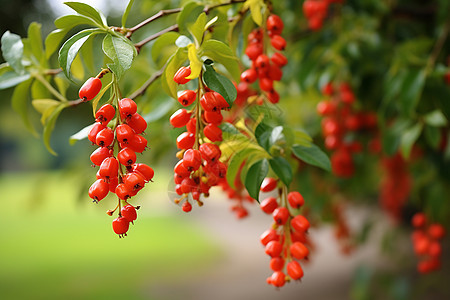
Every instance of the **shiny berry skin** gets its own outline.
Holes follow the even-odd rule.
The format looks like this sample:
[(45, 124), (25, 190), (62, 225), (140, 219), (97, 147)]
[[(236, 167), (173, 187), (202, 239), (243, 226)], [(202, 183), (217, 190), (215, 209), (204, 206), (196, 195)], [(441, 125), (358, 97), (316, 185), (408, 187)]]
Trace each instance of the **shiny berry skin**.
[(259, 86), (261, 90), (269, 92), (272, 90), (273, 90), (273, 80), (272, 80), (268, 78), (260, 78), (259, 82)]
[(274, 190), (277, 186), (277, 180), (273, 178), (269, 177), (266, 177), (263, 181), (260, 190), (263, 192), (270, 192)]
[(126, 166), (130, 166), (136, 162), (136, 156), (135, 152), (131, 149), (127, 147), (125, 148), (124, 148), (118, 153), (117, 158), (122, 165)]
[(255, 82), (258, 76), (258, 74), (255, 69), (248, 69), (242, 73), (240, 77), (241, 81), (248, 82), (246, 83), (251, 83)]
[(177, 138), (176, 142), (179, 149), (189, 149), (193, 147), (195, 142), (195, 135), (189, 132), (182, 132)]
[(286, 46), (286, 40), (282, 37), (278, 35), (273, 35), (271, 39), (271, 44), (273, 47), (274, 48), (281, 51), (282, 50), (284, 50)]
[(297, 209), (304, 205), (304, 199), (302, 195), (298, 192), (296, 191), (292, 191), (294, 192), (290, 192), (287, 197), (289, 203), (291, 207)]
[(104, 104), (96, 113), (95, 115), (96, 121), (101, 123), (105, 125), (107, 125), (109, 121), (113, 120), (112, 119), (115, 115), (115, 108), (110, 104)]
[(133, 130), (136, 134), (140, 134), (145, 131), (147, 127), (147, 123), (143, 117), (140, 114), (136, 113), (127, 119), (127, 123)]
[(203, 158), (208, 161), (214, 162), (218, 161), (221, 155), (221, 151), (219, 147), (217, 145), (209, 143), (204, 143), (200, 145), (200, 149), (199, 149), (202, 155), (202, 159)]
[(154, 170), (149, 166), (143, 163), (139, 163), (132, 166), (132, 172), (138, 173), (144, 177), (147, 182), (151, 181), (153, 179), (154, 175)]
[(204, 117), (206, 122), (216, 124), (216, 125), (221, 123), (223, 121), (223, 117), (221, 112), (219, 111), (213, 112), (205, 111), (204, 113)]
[(130, 198), (136, 194), (126, 186), (125, 185), (124, 183), (121, 183), (116, 186), (115, 193), (121, 200), (126, 200)]
[(211, 141), (213, 142), (222, 141), (222, 131), (217, 125), (213, 124), (208, 124), (208, 125), (204, 127), (203, 131), (205, 136), (206, 137)]
[[(129, 142), (128, 145), (129, 149), (130, 148), (134, 151), (138, 153), (141, 153), (146, 149), (148, 141), (142, 136), (138, 134), (135, 134)], [(126, 148), (124, 147), (120, 146), (123, 148)]]
[(173, 79), (176, 83), (181, 84), (185, 84), (189, 82), (191, 80), (189, 79), (185, 79), (191, 74), (191, 70), (190, 67), (181, 67), (175, 74)]
[(255, 65), (260, 71), (261, 69), (266, 70), (269, 68), (270, 64), (270, 60), (268, 56), (264, 54), (262, 54), (258, 56), (255, 62)]
[(135, 207), (134, 207), (131, 205), (126, 205), (121, 208), (121, 213), (122, 217), (126, 219), (128, 222), (132, 222), (137, 219), (137, 213)]
[(100, 123), (95, 123), (91, 129), (88, 134), (88, 139), (94, 144), (96, 144), (96, 137), (99, 132), (106, 128), (106, 126)]
[(285, 260), (281, 257), (273, 257), (270, 262), (270, 268), (274, 271), (282, 271), (285, 263)]
[(214, 92), (207, 92), (205, 93), (204, 93), (200, 100), (200, 103), (202, 107), (205, 111), (209, 111), (211, 112), (216, 111), (220, 111), (221, 107), (221, 103), (219, 101), (215, 96)]
[(298, 262), (293, 260), (294, 261), (289, 262), (286, 267), (288, 275), (294, 280), (297, 280), (302, 278), (304, 274), (303, 270), (301, 266)]
[(294, 257), (297, 259), (303, 259), (307, 257), (309, 253), (309, 251), (307, 247), (302, 243), (298, 242), (296, 242), (290, 245), (290, 251), (293, 257)]
[(192, 118), (187, 122), (186, 127), (187, 131), (195, 134), (196, 132), (196, 118)]
[(269, 229), (267, 230), (261, 234), (260, 239), (261, 244), (265, 246), (271, 241), (274, 241), (279, 239), (279, 236), (277, 232), (273, 229)]
[(269, 70), (268, 72), (269, 78), (275, 81), (280, 81), (283, 75), (283, 73), (279, 66), (275, 65), (277, 64), (272, 64), (269, 66)]
[(93, 200), (94, 198), (94, 202), (97, 202), (101, 200), (106, 197), (109, 191), (109, 187), (107, 183), (102, 179), (97, 179), (91, 186), (89, 189), (89, 195)]
[(281, 18), (277, 15), (271, 14), (267, 19), (267, 24), (266, 22), (267, 30), (271, 31), (272, 34), (279, 35), (283, 31), (284, 25), (284, 24)]
[(135, 191), (139, 190), (144, 187), (145, 183), (145, 179), (141, 174), (132, 172), (127, 174), (123, 177), (123, 182), (128, 190)]
[(109, 179), (109, 185), (108, 183), (109, 189), (109, 191), (113, 193), (115, 193), (116, 188), (119, 182), (118, 181), (118, 177), (113, 177)]
[(187, 149), (184, 154), (183, 157), (183, 165), (189, 170), (193, 171), (198, 170), (202, 162), (202, 158), (201, 153), (199, 150), (193, 149)]
[(184, 106), (188, 106), (192, 104), (195, 101), (196, 97), (196, 92), (192, 90), (183, 90), (185, 91), (181, 92), (178, 98), (178, 102)]
[(265, 253), (270, 256), (273, 257), (279, 257), (283, 249), (283, 247), (281, 243), (277, 241), (271, 241), (266, 245), (265, 249)]
[(275, 90), (271, 89), (273, 90), (269, 91), (268, 96), (269, 101), (273, 104), (274, 104), (278, 103), (280, 99), (280, 96)]
[(121, 124), (116, 127), (116, 136), (119, 143), (127, 144), (131, 141), (135, 134), (135, 133), (131, 127), (129, 125), (125, 124)]
[(184, 166), (183, 160), (181, 160), (175, 165), (174, 169), (174, 173), (184, 178), (185, 177), (189, 176), (191, 172), (186, 166)]
[(263, 53), (263, 46), (259, 43), (252, 43), (248, 45), (245, 51), (245, 53), (249, 58), (250, 60), (254, 60), (260, 55)]
[(182, 205), (182, 210), (187, 213), (188, 211), (189, 213), (192, 209), (192, 205), (187, 201), (185, 201)]
[(107, 127), (102, 130), (96, 135), (96, 144), (101, 147), (107, 147), (111, 145), (114, 139), (114, 132), (108, 127)]
[(186, 178), (184, 178), (181, 183), (181, 189), (182, 193), (189, 193), (197, 186), (194, 181), (194, 180), (188, 177)]
[(91, 100), (98, 94), (102, 87), (101, 79), (92, 77), (86, 81), (80, 89), (79, 92), (79, 97), (85, 101), (87, 101)]
[(276, 271), (278, 272), (274, 272), (270, 278), (270, 283), (276, 287), (280, 287), (284, 286), (285, 282), (286, 275), (282, 272), (280, 271)]
[(113, 231), (121, 237), (122, 237), (125, 235), (129, 228), (129, 221), (123, 217), (119, 217), (115, 219), (114, 219), (112, 223)]
[(103, 178), (107, 179), (108, 180), (110, 178), (117, 177), (118, 173), (119, 165), (117, 159), (113, 157), (107, 157), (101, 164), (99, 170), (99, 175)]
[(178, 128), (185, 126), (189, 121), (191, 117), (191, 113), (190, 113), (185, 109), (180, 109), (175, 112), (175, 114), (174, 112), (170, 118), (170, 122), (173, 127)]
[(118, 104), (119, 108), (119, 112), (122, 119), (126, 119), (131, 117), (131, 116), (137, 112), (137, 106), (135, 102), (131, 99), (127, 98), (124, 98), (120, 100)]
[(277, 52), (272, 55), (271, 60), (272, 62), (280, 67), (281, 67), (285, 66), (288, 62), (287, 58), (281, 53)]
[(223, 109), (231, 107), (230, 106), (223, 96), (219, 93), (217, 92), (213, 92), (214, 96), (215, 97), (219, 107), (219, 109)]
[(105, 147), (99, 147), (101, 148), (97, 148), (91, 155), (90, 158), (91, 162), (95, 165), (100, 166), (103, 161), (108, 157), (111, 157), (112, 155), (112, 151), (109, 149)]
[(266, 214), (270, 214), (274, 212), (274, 211), (278, 206), (277, 199), (274, 197), (269, 197), (260, 202), (260, 207)]
[(303, 216), (301, 215), (296, 215), (291, 221), (291, 226), (297, 231), (301, 232), (305, 232), (309, 229), (310, 225), (309, 221)]
[(275, 222), (279, 225), (284, 225), (287, 221), (289, 217), (289, 212), (287, 208), (285, 207), (277, 207), (273, 212), (273, 218)]

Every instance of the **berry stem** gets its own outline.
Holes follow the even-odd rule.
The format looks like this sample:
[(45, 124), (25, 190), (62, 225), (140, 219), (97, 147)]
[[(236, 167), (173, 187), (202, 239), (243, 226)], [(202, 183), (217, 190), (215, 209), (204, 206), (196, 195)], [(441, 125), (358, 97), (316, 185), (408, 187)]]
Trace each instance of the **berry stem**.
[(47, 88), (51, 94), (53, 94), (59, 101), (64, 102), (68, 102), (68, 100), (55, 89), (41, 74), (37, 73), (33, 74), (34, 79), (35, 78)]

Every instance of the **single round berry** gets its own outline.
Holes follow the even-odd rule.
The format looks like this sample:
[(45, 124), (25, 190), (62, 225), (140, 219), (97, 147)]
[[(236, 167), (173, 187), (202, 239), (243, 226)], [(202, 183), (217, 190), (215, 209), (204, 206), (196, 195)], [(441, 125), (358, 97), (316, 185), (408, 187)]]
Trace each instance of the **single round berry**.
[(127, 98), (124, 98), (119, 101), (119, 112), (122, 119), (126, 119), (131, 117), (131, 116), (137, 112), (137, 106), (135, 102), (131, 99)]
[(114, 219), (112, 223), (113, 231), (121, 237), (125, 236), (129, 228), (129, 221), (123, 217), (119, 217), (115, 219)]
[(304, 199), (302, 195), (298, 192), (296, 191), (292, 191), (294, 192), (290, 192), (287, 197), (288, 199), (288, 201), (291, 207), (297, 209), (304, 205)]
[[(135, 134), (129, 142), (128, 145), (129, 149), (130, 147), (134, 152), (141, 153), (147, 148), (147, 143), (148, 143), (147, 139), (142, 136), (138, 134)], [(119, 145), (123, 148), (125, 148), (123, 144)]]
[(213, 142), (222, 141), (222, 131), (216, 124), (212, 124), (212, 123), (204, 127), (203, 131), (206, 138)]
[(189, 82), (191, 80), (186, 78), (187, 77), (191, 74), (191, 70), (190, 67), (181, 67), (175, 74), (173, 79), (176, 83), (181, 84), (185, 84)]
[(91, 100), (98, 94), (102, 87), (102, 84), (100, 79), (95, 77), (91, 77), (86, 81), (80, 89), (79, 92), (79, 97), (85, 101), (87, 101)]
[(276, 257), (280, 256), (281, 252), (282, 252), (283, 248), (282, 244), (278, 241), (273, 241), (275, 240), (268, 242), (265, 248), (265, 253), (270, 256), (272, 257)]
[(195, 142), (195, 135), (189, 132), (182, 132), (177, 138), (176, 142), (179, 149), (189, 149), (193, 147)]
[(307, 257), (309, 253), (309, 251), (307, 247), (302, 243), (298, 242), (296, 242), (290, 245), (290, 252), (294, 258), (295, 257), (297, 259), (303, 259)]
[(95, 115), (96, 121), (101, 123), (105, 125), (107, 125), (109, 121), (113, 120), (112, 119), (115, 115), (115, 108), (110, 104), (104, 104), (96, 113)]
[(101, 147), (107, 147), (111, 145), (114, 139), (114, 133), (111, 128), (107, 127), (103, 129), (96, 135), (96, 144)]
[(152, 180), (154, 176), (154, 170), (149, 166), (143, 163), (140, 163), (133, 165), (132, 172), (138, 173), (142, 175), (145, 179), (148, 182)]
[(195, 101), (196, 97), (196, 92), (192, 90), (183, 90), (185, 91), (181, 92), (178, 98), (179, 103), (183, 105), (184, 106), (188, 106), (192, 104)]
[(131, 141), (135, 134), (135, 133), (131, 127), (129, 125), (125, 124), (121, 124), (116, 127), (116, 133), (117, 141), (120, 143), (127, 144)]
[(277, 180), (273, 178), (269, 177), (266, 177), (263, 181), (260, 190), (263, 192), (270, 192), (274, 190), (277, 186)]
[(296, 215), (291, 221), (291, 226), (297, 231), (301, 232), (305, 232), (309, 229), (310, 225), (309, 221), (303, 216), (301, 215)]
[(122, 217), (126, 219), (128, 222), (132, 222), (137, 219), (137, 213), (135, 207), (132, 207), (134, 206), (128, 204), (128, 205), (122, 207), (121, 212)]
[(191, 117), (191, 113), (190, 113), (185, 109), (178, 109), (170, 118), (170, 122), (173, 127), (178, 128), (185, 126), (189, 121)]
[(287, 221), (290, 215), (288, 209), (285, 207), (277, 207), (273, 212), (273, 218), (275, 222), (279, 225), (284, 225)]
[(136, 134), (140, 134), (145, 131), (147, 127), (147, 123), (143, 117), (140, 114), (136, 113), (127, 119), (127, 123), (133, 130)]
[(185, 212), (190, 212), (192, 209), (192, 205), (187, 201), (185, 201), (182, 205), (182, 210)]
[(278, 203), (276, 198), (274, 197), (269, 197), (260, 202), (260, 207), (266, 214), (270, 214), (273, 213), (276, 208), (278, 207)]
[(294, 261), (289, 262), (286, 267), (288, 275), (294, 280), (298, 280), (302, 278), (304, 274), (303, 270), (301, 266), (297, 261), (293, 260)]
[(97, 179), (91, 186), (88, 193), (90, 197), (95, 201), (93, 202), (97, 202), (101, 200), (106, 197), (109, 191), (109, 187), (107, 183), (102, 179)]
[(117, 157), (120, 163), (125, 166), (130, 166), (136, 162), (136, 156), (135, 152), (131, 149), (127, 147), (128, 148), (124, 148), (118, 153)]
[(99, 147), (101, 148), (97, 148), (90, 156), (90, 159), (93, 164), (99, 166), (100, 166), (103, 161), (108, 157), (111, 157), (112, 155), (112, 151), (106, 147)]

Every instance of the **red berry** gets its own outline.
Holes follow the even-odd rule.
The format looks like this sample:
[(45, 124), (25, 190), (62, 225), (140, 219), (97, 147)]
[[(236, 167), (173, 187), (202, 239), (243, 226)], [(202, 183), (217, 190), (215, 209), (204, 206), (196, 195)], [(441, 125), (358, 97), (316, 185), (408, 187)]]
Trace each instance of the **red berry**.
[(181, 67), (175, 74), (173, 80), (179, 84), (185, 84), (189, 82), (191, 80), (189, 79), (185, 79), (191, 74), (191, 70), (190, 67)]
[(187, 201), (185, 201), (182, 205), (182, 210), (185, 212), (190, 212), (192, 209), (192, 205)]
[(127, 205), (122, 207), (121, 212), (122, 217), (128, 221), (128, 222), (132, 222), (137, 219), (137, 213), (135, 207), (134, 207), (131, 205)]
[(271, 58), (272, 62), (281, 67), (285, 66), (288, 62), (287, 58), (281, 53), (277, 52), (273, 54)]
[(205, 111), (211, 111), (209, 112), (215, 111), (219, 111), (221, 108), (221, 104), (214, 94), (214, 92), (208, 92), (204, 93), (200, 100), (200, 103), (202, 107)]
[(145, 131), (145, 130), (147, 127), (147, 123), (143, 117), (140, 114), (136, 113), (127, 119), (127, 123), (133, 130), (136, 134), (140, 134)]
[(270, 262), (270, 268), (274, 271), (282, 271), (285, 263), (285, 260), (281, 257), (273, 257)]
[(266, 177), (263, 181), (260, 190), (263, 192), (270, 192), (274, 190), (277, 186), (277, 180), (273, 178), (269, 177)]
[(112, 226), (115, 233), (119, 235), (119, 237), (123, 237), (125, 235), (129, 228), (129, 221), (123, 217), (119, 217), (115, 219), (114, 219), (112, 223)]
[(282, 37), (279, 35), (273, 35), (271, 39), (271, 44), (275, 49), (280, 50), (284, 50), (286, 46), (286, 40)]
[(258, 56), (255, 62), (255, 66), (259, 69), (257, 70), (266, 70), (269, 68), (270, 64), (270, 60), (268, 56), (264, 54), (262, 54)]
[(193, 189), (197, 187), (197, 185), (194, 180), (189, 177), (185, 178), (184, 178), (181, 183), (181, 189), (182, 193), (190, 193)]
[(109, 149), (105, 147), (99, 147), (101, 148), (97, 148), (90, 156), (90, 159), (94, 165), (100, 166), (103, 161), (108, 157), (112, 156), (112, 151)]
[(424, 213), (420, 212), (414, 215), (411, 222), (412, 222), (412, 224), (415, 228), (419, 228), (425, 226), (426, 222), (426, 217)]
[(254, 60), (260, 55), (263, 53), (263, 46), (259, 43), (252, 43), (248, 45), (245, 51), (245, 53), (249, 58), (250, 60)]
[(441, 256), (442, 252), (442, 248), (440, 243), (436, 241), (433, 241), (429, 246), (428, 250), (428, 254), (433, 257), (437, 257)]
[(304, 201), (303, 197), (299, 192), (295, 191), (289, 193), (287, 198), (290, 205), (292, 207), (296, 209), (300, 208), (302, 205), (303, 207)]
[(125, 183), (121, 183), (116, 186), (115, 193), (121, 200), (126, 200), (129, 198), (130, 198), (136, 194), (136, 193), (123, 184)]
[(297, 280), (302, 278), (304, 274), (304, 273), (301, 266), (298, 262), (293, 260), (287, 264), (287, 272), (290, 277), (294, 280)]
[(91, 129), (88, 134), (88, 139), (94, 144), (96, 144), (96, 137), (99, 132), (106, 128), (106, 126), (100, 123), (95, 123)]
[[(128, 147), (132, 149), (134, 152), (141, 153), (146, 149), (148, 141), (147, 143), (147, 141), (144, 137), (138, 134), (135, 134), (129, 142), (128, 145)], [(125, 145), (120, 144), (120, 145), (123, 149)]]
[(303, 216), (301, 215), (296, 215), (291, 221), (291, 226), (297, 231), (301, 232), (305, 232), (309, 229), (310, 225), (309, 221)]
[(216, 125), (221, 123), (223, 119), (222, 113), (219, 111), (213, 112), (205, 111), (204, 113), (204, 117), (206, 121), (206, 122), (216, 124)]
[(97, 202), (101, 200), (106, 197), (109, 191), (109, 187), (107, 183), (102, 179), (97, 179), (91, 186), (89, 189), (89, 195), (93, 200), (94, 198), (94, 202)]
[(277, 199), (274, 197), (269, 197), (260, 202), (260, 207), (266, 214), (270, 214), (274, 212), (274, 211), (278, 206)]
[(184, 178), (185, 177), (189, 176), (191, 172), (188, 168), (184, 165), (183, 160), (181, 160), (175, 165), (174, 169), (174, 173)]
[(121, 124), (116, 127), (116, 136), (119, 143), (127, 144), (131, 141), (135, 134), (135, 133), (131, 127), (129, 125), (125, 124)]
[(111, 179), (109, 178), (117, 177), (118, 173), (119, 165), (117, 160), (113, 157), (108, 157), (104, 159), (104, 160), (101, 164), (99, 170), (99, 175), (107, 180)]
[(275, 104), (279, 102), (280, 96), (276, 91), (272, 89), (268, 94), (268, 98), (271, 103)]
[(191, 115), (186, 109), (178, 109), (170, 118), (170, 122), (173, 127), (178, 128), (182, 127), (186, 125), (190, 119)]
[(206, 138), (207, 137), (210, 141), (214, 142), (218, 141), (222, 141), (222, 130), (215, 124), (208, 124), (208, 125), (204, 127), (203, 131)]
[(285, 274), (283, 272), (279, 271), (275, 272), (274, 272), (270, 278), (270, 283), (276, 287), (280, 287), (284, 286), (286, 278)]
[(145, 179), (140, 173), (130, 172), (132, 173), (128, 173), (122, 178), (123, 180), (123, 182), (128, 190), (132, 191), (136, 191), (141, 189), (144, 187), (145, 183)]
[(108, 183), (109, 189), (109, 191), (113, 193), (115, 193), (116, 188), (118, 184), (118, 177), (113, 177), (109, 179), (109, 185)]
[(255, 82), (258, 76), (256, 70), (251, 68), (243, 72), (240, 77), (241, 81), (248, 82), (246, 83), (251, 83)]
[(283, 73), (279, 66), (278, 66), (275, 64), (271, 64), (268, 71), (269, 78), (275, 81), (280, 81), (283, 75)]
[(442, 239), (445, 235), (445, 229), (441, 224), (435, 223), (434, 224), (430, 224), (428, 228), (428, 232), (429, 236), (435, 239)]
[(108, 127), (106, 127), (97, 134), (96, 139), (96, 144), (101, 147), (107, 147), (111, 145), (114, 139), (114, 134), (112, 130)]
[(127, 98), (124, 98), (120, 100), (118, 105), (119, 107), (119, 112), (122, 119), (126, 119), (131, 117), (131, 116), (137, 112), (137, 106), (135, 102), (131, 99)]
[(423, 236), (425, 237), (416, 240), (414, 244), (414, 250), (417, 255), (423, 255), (428, 254), (429, 249), (430, 245), (430, 241), (427, 237)]
[(273, 14), (268, 17), (266, 25), (267, 26), (267, 30), (271, 31), (272, 34), (277, 35), (281, 34), (282, 31), (284, 27), (284, 24), (282, 20), (279, 16)]
[(143, 163), (141, 163), (133, 165), (132, 172), (138, 173), (144, 177), (146, 182), (148, 182), (152, 180), (154, 176), (154, 170), (149, 166)]
[(296, 242), (290, 245), (290, 252), (294, 258), (295, 257), (297, 259), (303, 259), (307, 257), (309, 253), (309, 252), (308, 248), (302, 243), (300, 242)]
[(330, 82), (325, 85), (324, 85), (322, 89), (322, 93), (325, 95), (331, 96), (334, 92), (334, 90), (332, 82)]
[(110, 104), (104, 104), (96, 113), (95, 115), (96, 121), (101, 123), (105, 125), (107, 125), (109, 121), (113, 120), (112, 119), (115, 115), (115, 111), (114, 107)]
[(178, 98), (178, 101), (184, 106), (188, 106), (192, 104), (195, 101), (196, 97), (196, 92), (191, 90), (183, 90), (185, 91), (181, 92)]
[(317, 105), (317, 112), (321, 115), (327, 115), (332, 114), (336, 111), (336, 107), (337, 108), (335, 103), (330, 101), (325, 100), (320, 102)]
[(261, 233), (260, 240), (261, 244), (265, 246), (271, 241), (274, 241), (279, 239), (279, 236), (277, 232), (273, 229), (267, 229), (262, 235)]
[(79, 92), (79, 97), (85, 101), (87, 101), (91, 100), (98, 94), (102, 87), (102, 84), (100, 79), (95, 77), (91, 77), (86, 81), (80, 89)]
[(136, 162), (136, 156), (135, 152), (131, 149), (127, 147), (125, 148), (124, 148), (118, 153), (117, 157), (120, 163), (125, 166), (130, 166)]
[(187, 131), (195, 134), (196, 132), (196, 118), (192, 118), (187, 122), (186, 127)]
[(209, 143), (204, 143), (200, 145), (200, 149), (199, 149), (201, 153), (203, 158), (208, 161), (215, 162), (220, 158), (221, 154), (220, 148), (217, 145)]
[(284, 225), (287, 221), (290, 215), (288, 209), (285, 207), (277, 207), (273, 212), (273, 218), (275, 222), (279, 225)]
[(202, 162), (201, 152), (199, 150), (189, 149), (185, 151), (183, 158), (183, 164), (187, 169), (191, 171), (195, 171), (198, 170)]
[(189, 149), (193, 147), (195, 142), (195, 135), (189, 132), (182, 132), (177, 138), (176, 142), (179, 149)]
[(273, 240), (273, 241), (268, 242), (268, 243), (265, 248), (265, 253), (270, 256), (273, 257), (279, 257), (283, 249), (283, 247), (281, 243)]
[(273, 80), (272, 80), (268, 78), (260, 78), (259, 82), (259, 86), (261, 90), (269, 92), (272, 90), (273, 90)]

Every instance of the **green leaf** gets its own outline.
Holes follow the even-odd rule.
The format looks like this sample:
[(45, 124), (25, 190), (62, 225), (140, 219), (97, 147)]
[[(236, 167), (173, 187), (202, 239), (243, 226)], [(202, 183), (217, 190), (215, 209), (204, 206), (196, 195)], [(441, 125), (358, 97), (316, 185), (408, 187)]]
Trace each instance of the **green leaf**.
[(397, 119), (392, 126), (388, 127), (389, 128), (384, 128), (382, 138), (382, 142), (383, 150), (386, 154), (390, 156), (394, 155), (397, 151), (400, 144), (402, 134), (411, 124), (410, 120), (404, 119)]
[(409, 72), (406, 77), (402, 87), (400, 97), (401, 95), (400, 102), (403, 112), (410, 114), (414, 112), (416, 107), (418, 103), (423, 89), (425, 84), (426, 74), (425, 69), (421, 70), (414, 70)]
[(0, 90), (9, 88), (17, 85), (29, 79), (30, 78), (30, 74), (26, 73), (22, 75), (18, 74), (17, 73), (13, 71), (9, 71), (0, 75)]
[(178, 85), (173, 79), (175, 74), (188, 58), (187, 50), (183, 48), (178, 48), (175, 54), (171, 56), (169, 60), (162, 76), (162, 85), (164, 89), (169, 95), (175, 99), (177, 99), (177, 91)]
[(35, 80), (32, 85), (31, 88), (31, 95), (32, 99), (40, 99), (51, 98), (52, 96), (48, 89), (38, 80)]
[(316, 166), (328, 171), (331, 171), (331, 164), (329, 159), (327, 155), (317, 146), (313, 144), (307, 146), (301, 145), (296, 145), (292, 146), (292, 153), (298, 158), (307, 163), (311, 165)]
[(50, 141), (51, 135), (55, 126), (56, 121), (58, 117), (61, 112), (68, 104), (66, 103), (60, 103), (52, 112), (49, 117), (48, 116), (47, 122), (44, 127), (43, 136), (44, 145), (51, 154), (56, 156), (57, 155), (55, 151), (51, 148)]
[(280, 180), (281, 180), (288, 188), (293, 178), (293, 174), (292, 169), (289, 163), (285, 158), (281, 157), (275, 157), (269, 160), (269, 161), (271, 168)]
[(400, 147), (403, 157), (407, 159), (409, 156), (411, 152), (413, 146), (419, 137), (421, 133), (423, 128), (423, 124), (422, 123), (418, 123), (409, 128), (402, 134), (400, 143)]
[(203, 11), (198, 17), (196, 21), (191, 25), (188, 26), (188, 30), (194, 38), (195, 40), (196, 47), (198, 47), (202, 44), (203, 36), (207, 19), (206, 15)]
[(429, 113), (424, 116), (424, 120), (426, 124), (431, 126), (438, 127), (443, 127), (447, 125), (447, 120), (443, 113), (439, 110), (435, 110)]
[(122, 28), (126, 28), (126, 22), (129, 14), (131, 10), (132, 6), (134, 2), (134, 0), (130, 0), (128, 4), (122, 17), (121, 25), (122, 23)]
[(431, 126), (425, 126), (424, 130), (424, 134), (426, 139), (428, 143), (433, 149), (437, 149), (440, 143), (441, 139), (441, 129), (437, 127)]
[(92, 36), (101, 32), (97, 29), (88, 29), (81, 31), (76, 34), (66, 41), (61, 48), (59, 52), (59, 63), (65, 75), (70, 79), (70, 68), (72, 64), (80, 49), (87, 40)]
[(58, 49), (62, 41), (68, 32), (70, 30), (66, 29), (57, 29), (53, 31), (46, 37), (45, 42), (45, 51), (46, 59), (49, 59), (54, 52)]
[(97, 27), (97, 23), (92, 19), (91, 18), (80, 15), (67, 15), (60, 17), (55, 20), (55, 26), (59, 29), (64, 29), (68, 31), (76, 26), (81, 25), (90, 25), (96, 27)]
[(251, 15), (254, 21), (258, 26), (262, 26), (263, 20), (263, 15), (262, 10), (266, 7), (263, 0), (247, 0), (244, 4), (244, 9), (250, 8)]
[(273, 128), (271, 134), (270, 132), (270, 136), (269, 141), (271, 146), (285, 139), (285, 137), (283, 133), (283, 126), (277, 126)]
[(222, 95), (229, 105), (231, 107), (233, 103), (237, 96), (237, 91), (235, 87), (231, 81), (226, 77), (216, 72), (212, 66), (204, 64), (206, 70), (203, 74), (203, 79), (206, 85), (211, 89), (217, 92)]
[(259, 194), (261, 185), (269, 170), (269, 165), (266, 159), (263, 159), (253, 164), (249, 169), (246, 175), (245, 180), (245, 186), (250, 196), (255, 199), (259, 202)]
[(203, 11), (204, 7), (194, 2), (190, 2), (185, 5), (184, 6), (182, 10), (178, 15), (177, 19), (177, 23), (179, 27), (179, 32), (183, 33), (187, 33), (188, 31), (188, 26), (191, 24), (195, 23), (198, 17)]
[(258, 151), (257, 149), (253, 148), (246, 148), (236, 153), (230, 158), (229, 162), (226, 176), (228, 184), (231, 186), (229, 187), (235, 188), (235, 186), (234, 182), (243, 162), (251, 155)]
[(41, 29), (41, 24), (34, 22), (33, 22), (29, 25), (28, 30), (28, 38), (30, 42), (31, 50), (35, 58), (40, 62), (44, 55), (44, 51), (42, 42)]
[(70, 145), (74, 145), (77, 141), (87, 138), (90, 131), (95, 124), (91, 124), (87, 126), (86, 126), (76, 133), (70, 136), (69, 141)]
[[(174, 43), (180, 38), (180, 34), (175, 32), (169, 32), (160, 36), (154, 43), (151, 49), (151, 53), (153, 61), (157, 64), (160, 69), (177, 49), (177, 45)], [(191, 42), (190, 39), (188, 44)]]
[(66, 92), (70, 85), (69, 81), (68, 81), (64, 78), (59, 76), (55, 76), (54, 79), (54, 80), (59, 92), (65, 97), (66, 97)]
[(83, 15), (90, 18), (96, 22), (99, 26), (100, 27), (106, 28), (107, 24), (105, 16), (102, 14), (97, 10), (91, 6), (87, 4), (78, 2), (65, 2), (63, 3), (70, 7), (74, 10), (81, 15)]
[(15, 89), (13, 93), (11, 101), (13, 109), (19, 114), (27, 128), (31, 132), (35, 135), (37, 135), (35, 130), (30, 121), (28, 113), (28, 102), (30, 90), (33, 79), (31, 78), (19, 84)]
[(201, 54), (208, 57), (214, 61), (223, 65), (227, 70), (233, 78), (235, 82), (240, 82), (240, 69), (237, 57), (234, 54), (230, 47), (221, 41), (211, 39), (206, 41), (202, 45), (201, 49)]
[(54, 110), (61, 102), (56, 100), (50, 99), (36, 99), (32, 100), (32, 102), (33, 107), (40, 113), (41, 113), (41, 122), (44, 126), (48, 118)]
[(104, 38), (102, 47), (103, 51), (114, 63), (113, 65), (108, 65), (112, 72), (119, 78), (123, 75), (124, 72), (130, 68), (134, 58), (136, 54), (134, 46), (126, 41), (125, 39), (108, 34)]
[(24, 73), (24, 67), (22, 61), (24, 46), (20, 36), (7, 31), (1, 36), (1, 49), (3, 57), (15, 71), (17, 73), (23, 75)]

